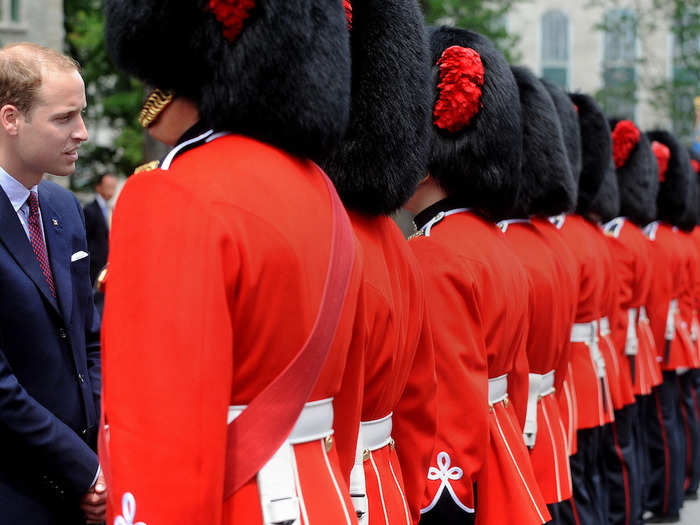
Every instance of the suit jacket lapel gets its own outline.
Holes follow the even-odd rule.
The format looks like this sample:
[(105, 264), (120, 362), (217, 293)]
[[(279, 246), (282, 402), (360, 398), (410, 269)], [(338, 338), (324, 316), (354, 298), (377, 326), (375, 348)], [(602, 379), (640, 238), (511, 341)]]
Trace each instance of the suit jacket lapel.
[(5, 192), (0, 189), (0, 240), (6, 247), (18, 264), (39, 289), (46, 299), (58, 313), (60, 313), (58, 305), (51, 292), (42, 272), (23, 227)]
[(68, 244), (68, 240), (63, 229), (63, 222), (52, 204), (50, 194), (45, 190), (39, 193), (41, 211), (46, 243), (58, 300), (65, 319), (70, 320), (72, 305), (72, 281), (70, 269), (71, 259), (71, 248)]

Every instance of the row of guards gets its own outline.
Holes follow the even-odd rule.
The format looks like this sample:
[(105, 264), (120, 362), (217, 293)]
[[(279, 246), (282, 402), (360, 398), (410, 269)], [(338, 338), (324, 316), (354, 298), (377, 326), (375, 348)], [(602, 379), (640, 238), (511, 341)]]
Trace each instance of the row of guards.
[[(109, 488), (109, 524), (485, 524), (640, 525), (645, 511), (654, 520), (677, 521), (684, 497), (696, 497), (700, 475), (698, 306), (700, 294), (697, 163), (668, 131), (641, 132), (631, 121), (609, 120), (588, 94), (569, 94), (508, 62), (486, 37), (457, 27), (426, 27), (416, 0), (269, 0), (181, 2), (106, 0), (107, 45), (117, 65), (154, 87), (140, 118), (153, 137), (174, 147), (162, 161), (150, 164), (128, 180), (114, 212), (103, 330), (103, 404), (99, 454)], [(414, 214), (417, 233), (407, 242), (390, 216), (402, 206)]]

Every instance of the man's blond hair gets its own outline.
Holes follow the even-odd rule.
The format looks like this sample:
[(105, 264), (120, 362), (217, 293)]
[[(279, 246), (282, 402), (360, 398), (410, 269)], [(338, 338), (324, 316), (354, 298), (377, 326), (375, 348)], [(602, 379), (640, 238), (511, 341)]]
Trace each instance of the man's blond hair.
[(37, 101), (37, 97), (42, 81), (42, 76), (45, 72), (53, 70), (66, 71), (80, 71), (80, 66), (75, 60), (55, 50), (39, 45), (25, 42), (4, 46), (0, 51), (0, 108), (6, 105), (12, 105), (25, 115), (29, 115)]

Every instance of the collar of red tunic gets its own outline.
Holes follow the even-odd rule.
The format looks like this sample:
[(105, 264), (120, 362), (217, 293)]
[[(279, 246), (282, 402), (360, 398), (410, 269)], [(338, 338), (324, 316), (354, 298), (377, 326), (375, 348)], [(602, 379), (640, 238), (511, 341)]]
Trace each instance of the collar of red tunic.
[(447, 197), (447, 198), (440, 200), (418, 213), (414, 218), (414, 222), (418, 231), (432, 219), (441, 212), (446, 212), (452, 209), (466, 207), (464, 203), (455, 198)]

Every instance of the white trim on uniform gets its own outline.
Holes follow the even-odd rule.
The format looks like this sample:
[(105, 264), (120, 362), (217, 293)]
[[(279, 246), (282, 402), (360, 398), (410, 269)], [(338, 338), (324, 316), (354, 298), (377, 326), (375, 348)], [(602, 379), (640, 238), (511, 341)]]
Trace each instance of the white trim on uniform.
[(459, 213), (467, 212), (471, 210), (471, 208), (458, 208), (443, 212), (440, 212), (423, 226), (421, 230), (425, 236), (429, 237), (432, 227), (439, 222), (445, 218), (451, 215)]
[(214, 133), (213, 128), (204, 133), (192, 139), (183, 142), (174, 147), (167, 155), (164, 159), (159, 169), (168, 170), (174, 158), (179, 151), (191, 144), (205, 139)]
[(344, 513), (346, 520), (347, 525), (351, 525), (352, 523), (342, 493), (340, 489), (331, 465), (329, 461), (326, 449), (326, 444), (321, 439), (318, 443), (321, 448), (326, 466), (333, 482), (335, 489)]

